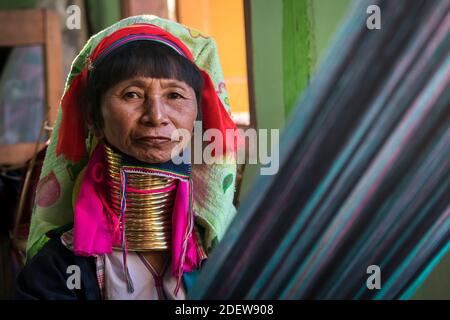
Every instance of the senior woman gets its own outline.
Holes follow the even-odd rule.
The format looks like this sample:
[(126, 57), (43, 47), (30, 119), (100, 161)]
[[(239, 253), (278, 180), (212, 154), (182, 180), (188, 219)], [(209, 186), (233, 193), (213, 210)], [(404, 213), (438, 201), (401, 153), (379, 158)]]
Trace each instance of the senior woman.
[[(26, 299), (184, 299), (203, 261), (221, 238), (235, 213), (232, 202), (236, 169), (235, 162), (235, 142), (226, 141), (225, 131), (237, 129), (228, 114), (229, 108), (216, 50), (213, 40), (176, 23), (151, 16), (136, 16), (121, 21), (92, 37), (75, 60), (68, 78), (57, 121), (46, 156), (37, 190), (28, 243), (27, 263), (17, 279), (17, 296)], [(189, 148), (190, 137), (182, 136), (174, 140), (177, 131), (193, 132), (195, 120), (202, 120), (203, 129), (218, 129), (224, 138), (223, 148), (213, 156), (224, 160), (213, 164), (194, 164), (173, 162), (173, 157), (181, 154)]]

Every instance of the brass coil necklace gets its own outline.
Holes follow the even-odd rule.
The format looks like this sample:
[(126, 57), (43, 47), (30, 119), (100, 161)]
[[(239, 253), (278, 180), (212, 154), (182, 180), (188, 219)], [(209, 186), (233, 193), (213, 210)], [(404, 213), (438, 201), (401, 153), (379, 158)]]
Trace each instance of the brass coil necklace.
[[(171, 246), (172, 222), (172, 212), (176, 189), (177, 180), (176, 179), (147, 174), (131, 172), (127, 174), (127, 186), (142, 191), (155, 190), (151, 193), (140, 193), (127, 189), (126, 196), (125, 225), (124, 225), (128, 249), (134, 251), (149, 251), (154, 250), (161, 251), (170, 250)], [(122, 156), (107, 145), (105, 144), (106, 159), (107, 163), (108, 184), (111, 188), (109, 195), (111, 206), (115, 213), (120, 217), (121, 211), (121, 183), (120, 172)]]

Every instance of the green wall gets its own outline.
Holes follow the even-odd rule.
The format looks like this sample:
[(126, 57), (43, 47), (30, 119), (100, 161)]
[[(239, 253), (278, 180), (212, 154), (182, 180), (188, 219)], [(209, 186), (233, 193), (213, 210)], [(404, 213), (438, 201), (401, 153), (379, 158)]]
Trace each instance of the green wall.
[(312, 4), (310, 0), (283, 0), (283, 41), (282, 45), (283, 53), (283, 79), (284, 115), (287, 119), (298, 101), (299, 95), (308, 85), (313, 62), (315, 58), (313, 49), (314, 45), (314, 33), (312, 29)]
[(36, 4), (38, 0), (23, 0), (9, 1), (4, 0), (0, 1), (0, 10), (11, 10), (26, 9), (35, 8)]
[(320, 62), (320, 58), (322, 57), (330, 43), (335, 33), (344, 19), (351, 4), (351, 0), (311, 0), (312, 22), (314, 38), (314, 49), (315, 63)]
[(121, 19), (121, 11), (120, 4), (119, 0), (85, 0), (86, 6), (86, 10), (88, 15), (92, 30), (94, 34), (115, 23)]
[[(312, 72), (331, 40), (340, 23), (344, 19), (351, 0), (250, 0), (251, 10), (251, 23), (253, 43), (253, 68), (256, 120), (258, 128), (273, 129), (282, 129), (295, 106), (302, 91), (306, 88)], [(259, 172), (259, 165), (246, 165), (240, 196), (240, 200), (244, 197)]]
[[(285, 122), (283, 81), (283, 1), (265, 0), (251, 0), (251, 27), (252, 31), (254, 92), (255, 99), (256, 121), (258, 128), (275, 129), (279, 129), (283, 127)], [(240, 193), (240, 199), (243, 198), (251, 186), (255, 178), (259, 173), (259, 165), (246, 165)]]
[(427, 277), (423, 283), (419, 287), (411, 299), (416, 300), (443, 299), (448, 300), (450, 299), (450, 252), (447, 252)]

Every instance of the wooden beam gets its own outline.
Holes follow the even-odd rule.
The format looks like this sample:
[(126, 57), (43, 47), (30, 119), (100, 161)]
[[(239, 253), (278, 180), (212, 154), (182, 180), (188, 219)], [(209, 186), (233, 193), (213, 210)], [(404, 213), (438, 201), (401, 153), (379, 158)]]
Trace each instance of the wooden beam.
[(247, 78), (248, 88), (249, 105), (250, 123), (250, 127), (255, 128), (257, 127), (256, 119), (255, 98), (254, 87), (253, 52), (253, 42), (251, 22), (251, 0), (243, 0), (244, 10), (244, 24), (245, 30), (246, 52)]
[(58, 16), (54, 12), (48, 11), (44, 11), (44, 18), (45, 27), (44, 31), (45, 43), (44, 49), (45, 55), (45, 74), (46, 84), (45, 88), (46, 92), (46, 110), (48, 113), (48, 121), (50, 126), (54, 126), (56, 120), (58, 107), (63, 91), (64, 82), (63, 77), (62, 45), (60, 25)]
[[(44, 9), (38, 9), (34, 10), (18, 10), (0, 11), (0, 46), (11, 47), (26, 45), (43, 45), (45, 84), (45, 115), (50, 126), (53, 126), (56, 120), (59, 104), (63, 91), (64, 85), (63, 74), (62, 51), (61, 29), (58, 15), (51, 11)], [(0, 165), (17, 165), (28, 161), (32, 156), (35, 150), (35, 143), (20, 143), (8, 145), (0, 145)]]
[(0, 11), (0, 24), (1, 28), (0, 37), (0, 46), (14, 46), (38, 44), (43, 44), (45, 40), (44, 33), (44, 18), (43, 20), (44, 10), (10, 10), (6, 11)]
[[(16, 144), (0, 145), (0, 165), (17, 165), (22, 164), (29, 160), (33, 155), (36, 147), (36, 143), (20, 143)], [(45, 146), (45, 143), (43, 143), (39, 146), (38, 151), (42, 150)]]

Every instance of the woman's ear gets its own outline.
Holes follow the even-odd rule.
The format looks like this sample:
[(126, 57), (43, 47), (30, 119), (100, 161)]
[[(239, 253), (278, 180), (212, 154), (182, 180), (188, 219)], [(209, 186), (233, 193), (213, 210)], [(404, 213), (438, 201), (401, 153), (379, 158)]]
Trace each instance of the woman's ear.
[(202, 121), (202, 111), (201, 98), (201, 94), (196, 94), (197, 102), (197, 114), (196, 121)]
[(92, 122), (90, 124), (88, 121), (87, 126), (87, 128), (95, 137), (99, 139), (99, 140), (104, 138), (104, 134), (102, 129), (96, 127)]
[(90, 133), (100, 140), (100, 139), (104, 138), (104, 134), (100, 124), (96, 123), (95, 117), (93, 112), (92, 111), (91, 107), (88, 107), (88, 109), (87, 114), (85, 119), (86, 121), (86, 126)]

